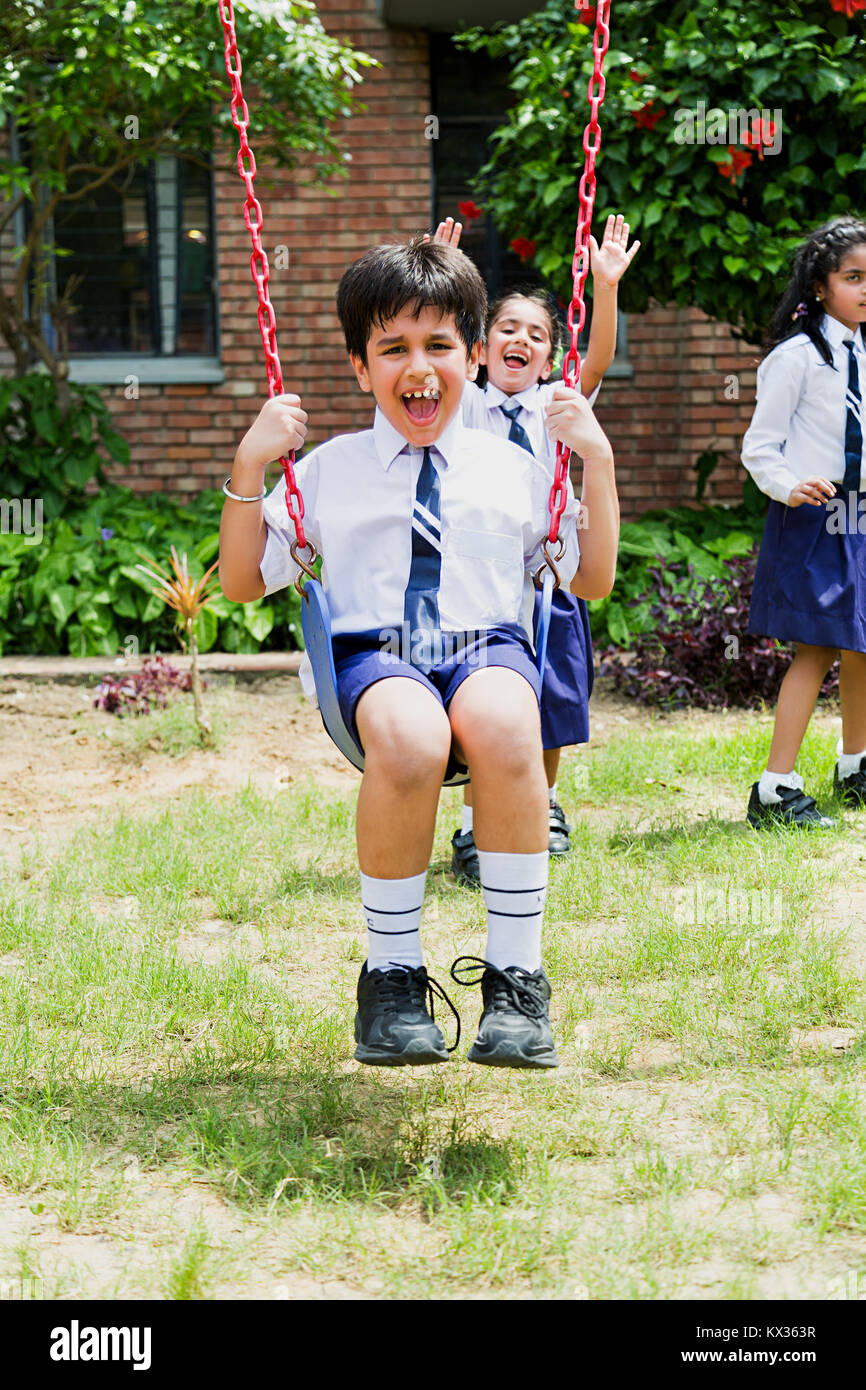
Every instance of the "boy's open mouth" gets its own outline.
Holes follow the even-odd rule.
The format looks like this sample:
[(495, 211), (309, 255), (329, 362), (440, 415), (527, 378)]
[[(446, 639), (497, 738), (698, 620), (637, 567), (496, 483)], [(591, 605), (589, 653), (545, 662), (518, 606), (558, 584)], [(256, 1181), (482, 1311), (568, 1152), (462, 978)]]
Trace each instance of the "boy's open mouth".
[(423, 388), (425, 389), (402, 394), (403, 405), (412, 420), (418, 423), (428, 423), (434, 419), (438, 411), (440, 396), (438, 389), (434, 388)]
[(506, 366), (512, 369), (521, 369), (527, 365), (528, 358), (521, 353), (512, 351), (505, 354), (503, 359)]

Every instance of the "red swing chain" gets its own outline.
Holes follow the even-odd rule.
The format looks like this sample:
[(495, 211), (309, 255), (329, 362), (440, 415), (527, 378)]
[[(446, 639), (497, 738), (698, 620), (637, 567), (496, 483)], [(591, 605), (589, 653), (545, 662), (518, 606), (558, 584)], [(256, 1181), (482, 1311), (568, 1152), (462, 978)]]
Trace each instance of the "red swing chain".
[[(593, 71), (587, 88), (591, 114), (583, 136), (585, 159), (584, 170), (579, 182), (579, 210), (572, 267), (574, 287), (572, 300), (568, 310), (567, 321), (572, 341), (562, 363), (563, 380), (567, 386), (574, 387), (579, 377), (581, 364), (577, 343), (585, 321), (584, 288), (589, 269), (589, 237), (596, 190), (595, 163), (601, 143), (601, 133), (598, 116), (605, 92), (603, 66), (609, 43), (609, 18), (610, 0), (598, 0), (593, 45)], [(567, 502), (566, 483), (569, 475), (570, 449), (557, 441), (555, 476), (550, 496), (551, 521), (548, 536), (549, 543), (557, 542), (560, 522)], [(577, 3), (577, 9), (586, 8)]]
[[(268, 259), (261, 240), (263, 212), (254, 190), (256, 162), (246, 134), (250, 115), (241, 88), (242, 67), (236, 39), (234, 11), (232, 0), (219, 0), (219, 10), (225, 38), (225, 63), (232, 89), (231, 108), (232, 119), (239, 136), (240, 146), (237, 158), (238, 171), (246, 187), (244, 220), (252, 239), (251, 272), (258, 294), (258, 320), (265, 352), (268, 392), (270, 398), (283, 393), (282, 371), (277, 349), (275, 316), (268, 289), (269, 279)], [(294, 474), (294, 450), (289, 455), (280, 458), (286, 481), (286, 506), (296, 534), (296, 546), (291, 548), (293, 555), (308, 573), (313, 573), (297, 556), (296, 550), (309, 546), (315, 559), (315, 550), (307, 541), (303, 527), (304, 505)]]
[[(219, 0), (219, 10), (225, 38), (225, 64), (232, 88), (231, 116), (239, 137), (238, 170), (247, 190), (243, 218), (252, 238), (251, 272), (259, 300), (258, 319), (264, 348), (269, 397), (283, 392), (282, 373), (277, 349), (275, 316), (268, 292), (269, 265), (261, 240), (263, 212), (254, 190), (256, 163), (247, 135), (250, 114), (241, 89), (242, 66), (237, 44), (232, 0)], [(596, 189), (595, 162), (602, 139), (597, 115), (605, 94), (603, 66), (609, 43), (609, 0), (598, 0), (593, 45), (593, 72), (587, 89), (591, 115), (583, 136), (585, 167), (579, 183), (579, 211), (572, 268), (574, 289), (566, 320), (572, 337), (562, 365), (564, 383), (574, 388), (582, 365), (576, 344), (585, 321), (584, 288), (589, 269), (589, 236)], [(555, 475), (549, 501), (551, 517), (548, 539), (551, 544), (558, 540), (559, 526), (567, 501), (566, 481), (569, 473), (570, 449), (557, 442)], [(295, 551), (308, 545), (303, 527), (304, 505), (294, 473), (294, 451), (280, 459), (286, 482), (286, 506), (296, 534)]]

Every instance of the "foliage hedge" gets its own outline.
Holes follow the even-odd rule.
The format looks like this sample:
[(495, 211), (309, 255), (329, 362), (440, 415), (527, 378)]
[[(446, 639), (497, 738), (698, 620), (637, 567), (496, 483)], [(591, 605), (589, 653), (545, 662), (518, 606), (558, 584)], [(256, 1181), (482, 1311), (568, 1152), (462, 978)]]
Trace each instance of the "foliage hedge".
[[(96, 387), (73, 388), (71, 407), (64, 416), (57, 403), (54, 385), (46, 376), (36, 375), (0, 381), (0, 434), (4, 463), (2, 487), (7, 498), (43, 499), (43, 537), (0, 533), (0, 654), (116, 655), (132, 637), (141, 652), (177, 649), (172, 612), (150, 592), (147, 579), (135, 567), (143, 559), (165, 565), (172, 545), (187, 555), (196, 578), (217, 557), (222, 495), (213, 489), (200, 493), (190, 505), (161, 494), (138, 495), (129, 488), (105, 481), (104, 461), (129, 462), (128, 444), (113, 428), (109, 412)], [(293, 588), (273, 597), (238, 606), (218, 595), (198, 619), (199, 649), (244, 652), (301, 646), (300, 598)]]
[(728, 560), (750, 555), (762, 535), (766, 505), (752, 485), (741, 506), (734, 508), (706, 505), (693, 508), (683, 506), (644, 513), (638, 521), (622, 524), (616, 580), (610, 596), (588, 603), (594, 646), (630, 648), (641, 635), (654, 630), (658, 616), (654, 609), (658, 586), (657, 575), (661, 572), (671, 596), (705, 598), (707, 583), (723, 583)]

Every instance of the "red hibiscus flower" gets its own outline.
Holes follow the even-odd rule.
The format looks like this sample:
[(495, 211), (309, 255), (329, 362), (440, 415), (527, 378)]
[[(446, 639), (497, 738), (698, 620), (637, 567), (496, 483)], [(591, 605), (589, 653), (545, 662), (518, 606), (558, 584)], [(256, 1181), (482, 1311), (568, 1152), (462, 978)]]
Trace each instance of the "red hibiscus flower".
[(516, 237), (510, 243), (510, 247), (518, 256), (524, 262), (530, 259), (535, 253), (537, 244), (533, 241), (523, 237)]
[(638, 127), (649, 129), (654, 129), (659, 120), (667, 113), (663, 107), (653, 111), (654, 102), (650, 101), (640, 109), (632, 112), (633, 118)]
[(753, 161), (752, 153), (738, 150), (733, 146), (727, 146), (730, 161), (718, 164), (719, 173), (733, 183), (740, 172), (751, 165)]
[[(753, 148), (757, 150), (759, 160), (763, 160), (763, 146), (772, 144), (775, 136), (776, 128), (775, 122), (763, 120), (759, 118), (752, 121), (749, 134), (744, 138), (743, 142), (747, 148)], [(865, 6), (866, 0), (862, 0)]]
[(845, 14), (847, 18), (852, 18), (855, 13), (866, 8), (866, 0), (830, 0), (831, 7), (834, 11)]
[(588, 26), (594, 26), (596, 19), (596, 5), (583, 4), (576, 0), (575, 7), (578, 13), (578, 21)]
[(461, 217), (466, 222), (471, 222), (483, 216), (483, 210), (477, 207), (473, 200), (463, 201), (458, 203), (458, 210)]

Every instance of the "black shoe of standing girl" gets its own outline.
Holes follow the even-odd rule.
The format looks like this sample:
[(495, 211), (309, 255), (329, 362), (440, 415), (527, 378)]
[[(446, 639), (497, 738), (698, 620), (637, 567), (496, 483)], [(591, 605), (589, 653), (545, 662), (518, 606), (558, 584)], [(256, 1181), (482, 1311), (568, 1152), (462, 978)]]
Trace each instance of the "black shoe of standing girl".
[(806, 829), (829, 829), (835, 827), (836, 821), (820, 813), (814, 799), (800, 790), (779, 785), (774, 789), (781, 799), (779, 804), (766, 805), (760, 801), (757, 781), (752, 787), (747, 814), (747, 822), (755, 828), (767, 828), (780, 825), (793, 826)]
[(866, 755), (860, 761), (859, 769), (840, 780), (838, 773), (838, 765), (834, 772), (834, 787), (843, 803), (859, 808), (866, 806)]

